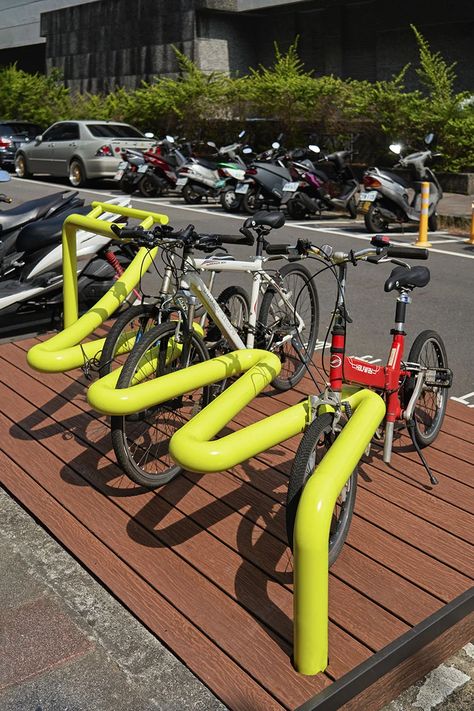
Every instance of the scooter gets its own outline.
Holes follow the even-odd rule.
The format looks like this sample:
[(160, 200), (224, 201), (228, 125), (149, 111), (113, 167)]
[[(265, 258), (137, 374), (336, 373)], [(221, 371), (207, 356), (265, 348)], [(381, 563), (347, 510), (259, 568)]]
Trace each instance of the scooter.
[(246, 169), (244, 180), (237, 185), (235, 191), (236, 195), (242, 196), (242, 207), (245, 212), (252, 214), (266, 207), (278, 208), (282, 199), (284, 185), (293, 180), (290, 173), (284, 162), (286, 151), (282, 149), (279, 141), (274, 141), (270, 150), (258, 156)]
[[(0, 277), (7, 272), (18, 257), (18, 251), (16, 247), (17, 238), (21, 229), (26, 225), (32, 223), (48, 223), (58, 215), (63, 222), (67, 215), (73, 213), (84, 204), (84, 200), (80, 199), (77, 191), (66, 191), (25, 202), (11, 209), (0, 211)], [(4, 171), (0, 171), (4, 176), (0, 178), (0, 182), (6, 182), (11, 179), (10, 175)], [(11, 203), (12, 199), (3, 194), (0, 197), (1, 202)]]
[(166, 190), (175, 188), (177, 180), (177, 169), (186, 163), (187, 159), (179, 147), (174, 145), (175, 139), (171, 136), (167, 136), (155, 146), (144, 152), (132, 149), (128, 149), (122, 153), (123, 160), (119, 165), (114, 179), (119, 181), (119, 186), (124, 192), (131, 194), (137, 190), (145, 197), (160, 197)]
[[(22, 256), (0, 280), (0, 338), (11, 337), (21, 334), (46, 331), (56, 325), (62, 314), (63, 295), (62, 249), (61, 238), (64, 215), (58, 215), (53, 219), (26, 225), (17, 237), (16, 249)], [(77, 262), (79, 307), (82, 312), (93, 305), (113, 284), (133, 258), (134, 254), (130, 246), (123, 243), (112, 246), (110, 238), (79, 230), (77, 234)], [(100, 218), (110, 222), (125, 219), (114, 213), (104, 213)], [(116, 198), (109, 201), (111, 204), (129, 206), (130, 198)], [(92, 209), (88, 206), (75, 209), (77, 214), (87, 214)]]
[(174, 145), (175, 141), (174, 137), (167, 135), (158, 147), (159, 151), (146, 151), (144, 155), (147, 165), (147, 171), (144, 170), (138, 185), (139, 192), (145, 197), (159, 197), (165, 193), (168, 189), (175, 189), (178, 178), (177, 172), (188, 160), (178, 146)]
[[(437, 213), (437, 206), (443, 195), (442, 189), (435, 174), (425, 163), (440, 154), (427, 149), (401, 157), (395, 166), (407, 169), (410, 176), (408, 180), (387, 170), (381, 170), (375, 167), (367, 170), (363, 177), (363, 184), (366, 190), (360, 194), (359, 206), (364, 216), (365, 225), (368, 232), (381, 232), (387, 229), (390, 223), (396, 223), (419, 222), (421, 213), (421, 194), (422, 182), (429, 182), (430, 186), (428, 217), (428, 229), (435, 232), (438, 226)], [(401, 144), (392, 144), (389, 148), (394, 153), (401, 156), (402, 148)], [(433, 142), (434, 134), (428, 134), (423, 141), (428, 146)]]
[[(217, 151), (216, 160), (192, 157), (179, 170), (179, 175), (176, 187), (180, 189), (184, 200), (189, 204), (197, 204), (205, 197), (219, 198), (220, 192), (226, 185), (227, 175), (222, 176), (218, 173), (219, 168), (243, 171), (237, 175), (243, 179), (246, 166), (238, 151), (243, 145), (239, 142), (218, 148), (214, 142), (208, 140), (208, 145)], [(238, 136), (239, 140), (246, 134), (243, 130)]]
[[(304, 151), (300, 149), (289, 155), (290, 160), (289, 168), (294, 179), (283, 187), (284, 194), (280, 205), (286, 205), (289, 216), (297, 219), (301, 219), (308, 215), (320, 214), (324, 211), (334, 211), (347, 210), (351, 218), (355, 219), (357, 212), (357, 204), (355, 196), (359, 185), (346, 161), (351, 155), (351, 151), (339, 151), (326, 155), (319, 159), (317, 163), (324, 162), (328, 164), (329, 170), (324, 170), (314, 165), (314, 158), (299, 160), (294, 159), (305, 155)], [(316, 145), (309, 145), (309, 149), (312, 154), (320, 154), (320, 148)]]

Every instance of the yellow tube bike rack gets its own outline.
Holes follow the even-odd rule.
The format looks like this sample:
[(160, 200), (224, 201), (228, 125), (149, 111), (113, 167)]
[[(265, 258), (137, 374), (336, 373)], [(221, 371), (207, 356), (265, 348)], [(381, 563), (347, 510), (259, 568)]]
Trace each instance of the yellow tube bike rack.
[[(266, 387), (280, 371), (281, 363), (274, 354), (256, 349), (247, 349), (225, 355), (158, 378), (151, 382), (137, 382), (130, 388), (116, 389), (119, 369), (92, 384), (88, 392), (88, 400), (95, 409), (106, 414), (127, 415), (155, 405), (189, 391), (237, 375), (244, 374), (174, 435), (170, 442), (170, 453), (180, 465), (190, 470), (212, 472), (225, 470), (303, 431), (312, 420), (311, 398), (217, 440), (213, 439), (238, 413)], [(294, 536), (294, 658), (296, 669), (303, 674), (315, 674), (326, 669), (328, 644), (328, 545), (331, 517), (337, 497), (366, 448), (385, 413), (385, 404), (377, 394), (368, 390), (348, 390), (342, 395), (350, 404), (353, 415), (304, 487), (296, 516)], [(167, 216), (134, 209), (94, 202), (88, 216), (70, 215), (63, 225), (64, 330), (45, 342), (35, 345), (28, 353), (28, 363), (41, 372), (64, 372), (79, 366), (102, 350), (104, 338), (80, 344), (115, 311), (136, 285), (155, 257), (157, 250), (142, 248), (117, 282), (85, 315), (78, 319), (76, 230), (83, 229), (108, 237), (114, 236), (109, 224), (96, 218), (105, 211), (142, 220), (141, 226), (148, 230), (154, 223), (167, 223)], [(173, 348), (170, 358), (179, 353), (179, 346)]]
[(78, 319), (78, 298), (76, 232), (80, 228), (106, 237), (115, 238), (109, 223), (98, 219), (103, 212), (111, 212), (124, 217), (141, 220), (140, 225), (145, 229), (149, 229), (155, 224), (167, 224), (168, 217), (161, 214), (99, 202), (92, 202), (92, 212), (85, 216), (77, 215), (69, 215), (64, 222), (62, 232), (63, 268), (64, 330), (44, 342), (38, 344), (28, 351), (27, 359), (30, 366), (39, 371), (52, 373), (63, 372), (79, 367), (89, 360), (95, 358), (102, 349), (105, 339), (98, 339), (84, 343), (80, 343), (88, 337), (112, 315), (139, 282), (141, 277), (148, 269), (157, 253), (157, 249), (141, 248), (125, 271), (106, 294), (91, 309)]
[[(95, 382), (88, 390), (88, 401), (97, 411), (112, 415), (127, 415), (149, 408), (197, 388), (243, 373), (241, 377), (174, 434), (170, 441), (169, 452), (178, 464), (191, 471), (216, 472), (230, 468), (304, 431), (312, 419), (311, 398), (216, 440), (212, 439), (280, 373), (281, 363), (274, 354), (256, 349), (247, 349), (224, 355), (157, 378), (153, 381), (139, 382), (155, 368), (153, 356), (140, 368), (132, 387), (115, 389), (118, 376), (117, 370)], [(328, 654), (328, 544), (331, 519), (337, 497), (360, 459), (385, 414), (385, 402), (374, 391), (349, 388), (341, 396), (348, 401), (353, 414), (304, 487), (297, 512), (294, 537), (294, 660), (297, 671), (304, 674), (315, 674), (326, 669)]]

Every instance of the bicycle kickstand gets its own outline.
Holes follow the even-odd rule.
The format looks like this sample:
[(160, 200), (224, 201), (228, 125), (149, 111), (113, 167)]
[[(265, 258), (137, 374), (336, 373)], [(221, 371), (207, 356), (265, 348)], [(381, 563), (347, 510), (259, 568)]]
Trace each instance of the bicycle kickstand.
[(440, 482), (433, 474), (423, 454), (415, 437), (414, 430), (415, 432), (415, 424), (413, 418), (407, 422), (407, 428), (409, 432), (412, 442), (419, 456), (421, 461), (427, 472), (432, 485), (436, 485)]

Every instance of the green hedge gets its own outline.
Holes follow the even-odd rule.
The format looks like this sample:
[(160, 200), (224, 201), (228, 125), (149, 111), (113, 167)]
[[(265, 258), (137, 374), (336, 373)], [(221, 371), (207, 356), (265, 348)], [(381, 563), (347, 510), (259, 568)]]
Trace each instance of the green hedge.
[[(355, 147), (357, 162), (374, 163), (387, 162), (389, 143), (398, 141), (418, 149), (426, 132), (434, 132), (437, 137), (437, 148), (443, 155), (437, 168), (447, 171), (474, 171), (474, 97), (466, 93), (454, 93), (455, 65), (447, 65), (439, 53), (433, 53), (422, 35), (412, 26), (419, 51), (419, 64), (414, 67), (407, 66), (389, 81), (374, 82), (345, 80), (332, 76), (317, 77), (306, 71), (298, 55), (296, 41), (285, 54), (276, 45), (274, 66), (250, 69), (248, 76), (232, 78), (219, 73), (207, 74), (198, 69), (191, 60), (176, 50), (181, 72), (176, 79), (158, 78), (153, 83), (144, 83), (136, 90), (117, 89), (107, 95), (75, 94), (64, 87), (61, 77), (56, 72), (48, 76), (27, 74), (13, 66), (0, 69), (0, 117), (35, 121), (45, 127), (59, 119), (87, 118), (123, 120), (158, 135), (173, 133), (194, 140), (216, 139), (220, 142), (233, 141), (242, 127), (248, 128), (248, 140), (256, 150), (267, 147), (282, 130), (285, 135), (285, 144), (289, 146), (318, 142), (322, 148)], [(406, 91), (405, 79), (409, 71), (417, 73), (422, 88), (417, 91)]]

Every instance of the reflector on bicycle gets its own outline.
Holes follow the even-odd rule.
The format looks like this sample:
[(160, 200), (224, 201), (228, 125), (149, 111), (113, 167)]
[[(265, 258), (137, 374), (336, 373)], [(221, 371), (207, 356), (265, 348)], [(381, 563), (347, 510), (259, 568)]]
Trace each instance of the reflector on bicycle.
[(390, 245), (390, 239), (388, 236), (382, 235), (375, 235), (371, 238), (370, 242), (372, 246), (377, 247), (389, 247)]

